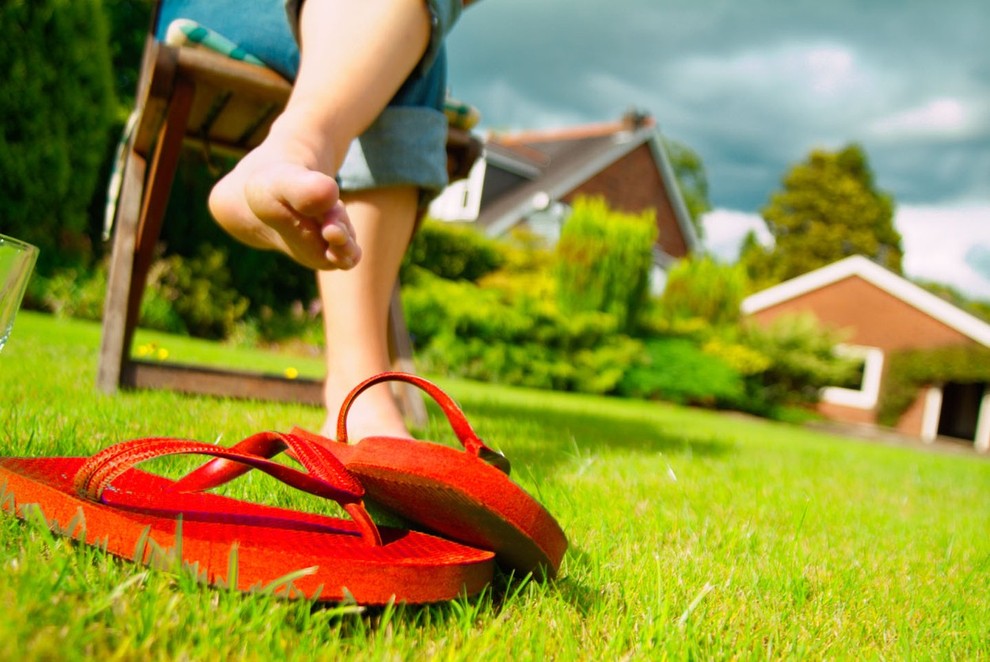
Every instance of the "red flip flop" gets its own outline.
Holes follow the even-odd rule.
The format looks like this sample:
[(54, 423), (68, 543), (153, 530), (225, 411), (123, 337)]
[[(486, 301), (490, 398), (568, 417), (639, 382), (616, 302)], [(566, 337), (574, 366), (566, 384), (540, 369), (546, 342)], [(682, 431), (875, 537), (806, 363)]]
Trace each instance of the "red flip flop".
[[(292, 430), (292, 434), (328, 448), (364, 485), (370, 500), (407, 520), (450, 539), (478, 548), (492, 550), (500, 564), (511, 570), (551, 578), (555, 577), (567, 546), (566, 537), (557, 522), (547, 510), (508, 477), (509, 467), (505, 458), (485, 445), (475, 433), (458, 405), (436, 385), (420, 377), (406, 373), (386, 372), (373, 377), (356, 386), (344, 401), (338, 419), (336, 441), (299, 429)], [(346, 418), (353, 400), (369, 386), (391, 380), (407, 381), (426, 391), (441, 407), (463, 447), (463, 451), (439, 444), (386, 437), (367, 437), (352, 445), (347, 444)], [(222, 483), (249, 469), (220, 459), (212, 461), (183, 479), (206, 489)], [(270, 450), (256, 445), (243, 447), (246, 451), (270, 457)]]
[[(193, 441), (159, 438), (141, 439), (114, 445), (89, 458), (0, 458), (0, 502), (4, 509), (24, 518), (28, 504), (38, 504), (53, 530), (129, 560), (151, 564), (155, 559), (154, 548), (171, 549), (189, 564), (193, 563), (211, 584), (234, 583), (238, 589), (249, 590), (291, 578), (292, 597), (304, 596), (326, 600), (352, 599), (361, 604), (384, 604), (393, 599), (410, 603), (435, 602), (479, 592), (492, 580), (493, 554), (425, 534), (398, 529), (378, 528), (365, 511), (362, 484), (330, 453), (291, 434), (261, 433), (245, 440), (250, 444), (289, 448), (309, 472), (303, 472), (235, 448), (230, 449)], [(350, 521), (200, 493), (196, 486), (182, 480), (176, 482), (130, 467), (145, 460), (167, 454), (206, 454), (265, 472), (293, 487), (338, 502), (351, 517)]]

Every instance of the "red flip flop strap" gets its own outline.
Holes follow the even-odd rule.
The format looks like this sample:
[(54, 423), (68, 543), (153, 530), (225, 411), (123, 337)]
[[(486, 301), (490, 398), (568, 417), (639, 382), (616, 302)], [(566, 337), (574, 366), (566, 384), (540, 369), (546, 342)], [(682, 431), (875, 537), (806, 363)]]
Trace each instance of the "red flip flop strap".
[(432, 382), (412, 374), (394, 371), (384, 372), (367, 379), (352, 389), (342, 404), (337, 423), (337, 442), (347, 443), (346, 418), (351, 405), (358, 395), (371, 386), (388, 381), (401, 381), (409, 383), (421, 389), (433, 398), (442, 409), (458, 439), (468, 453), (478, 456), (483, 451), (491, 451), (472, 429), (463, 412), (453, 399)]
[[(235, 452), (244, 453), (268, 459), (288, 449), (292, 450), (296, 459), (306, 468), (309, 473), (334, 485), (341, 486), (351, 493), (364, 496), (364, 487), (346, 468), (338, 458), (323, 447), (293, 433), (288, 434), (265, 432), (252, 435), (229, 449)], [(177, 481), (176, 488), (185, 491), (203, 491), (215, 488), (238, 477), (251, 470), (251, 466), (223, 458), (218, 458), (208, 462)]]
[(354, 520), (364, 540), (370, 544), (378, 546), (382, 544), (380, 534), (361, 502), (363, 488), (351, 477), (358, 486), (358, 493), (349, 487), (335, 485), (320, 477), (305, 473), (251, 454), (194, 441), (165, 438), (145, 438), (119, 443), (104, 450), (88, 459), (79, 469), (75, 478), (75, 488), (82, 496), (100, 502), (104, 490), (111, 482), (136, 464), (152, 458), (176, 454), (204, 454), (239, 462), (260, 470), (291, 486), (311, 494), (331, 499), (341, 504)]
[[(201, 454), (224, 458), (245, 464), (260, 470), (293, 487), (309, 493), (331, 499), (343, 504), (359, 501), (363, 495), (363, 490), (356, 492), (349, 486), (335, 485), (322, 477), (318, 477), (266, 459), (259, 456), (196, 441), (164, 438), (148, 438), (123, 442), (105, 449), (87, 460), (78, 471), (75, 480), (75, 487), (80, 494), (94, 500), (100, 500), (102, 493), (109, 483), (136, 464), (157, 457), (178, 454)], [(181, 486), (175, 491), (189, 491)]]

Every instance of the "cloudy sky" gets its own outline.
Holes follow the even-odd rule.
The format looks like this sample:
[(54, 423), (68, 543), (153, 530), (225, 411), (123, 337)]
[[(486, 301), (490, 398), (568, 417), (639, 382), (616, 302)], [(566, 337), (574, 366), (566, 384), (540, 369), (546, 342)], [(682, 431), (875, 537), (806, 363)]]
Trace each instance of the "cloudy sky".
[(903, 235), (907, 274), (954, 285), (971, 295), (990, 300), (990, 49), (985, 45), (990, 22), (990, 2), (983, 0), (619, 0), (484, 0), (466, 12), (450, 38), (451, 92), (481, 108), (486, 129), (548, 128), (616, 119), (631, 106), (652, 113), (665, 135), (693, 147), (705, 162), (715, 211), (706, 218), (709, 249), (725, 257), (733, 258), (742, 234), (761, 225), (757, 214), (788, 169), (817, 147), (836, 149), (854, 140), (864, 146), (880, 188), (891, 193), (899, 205), (894, 223)]

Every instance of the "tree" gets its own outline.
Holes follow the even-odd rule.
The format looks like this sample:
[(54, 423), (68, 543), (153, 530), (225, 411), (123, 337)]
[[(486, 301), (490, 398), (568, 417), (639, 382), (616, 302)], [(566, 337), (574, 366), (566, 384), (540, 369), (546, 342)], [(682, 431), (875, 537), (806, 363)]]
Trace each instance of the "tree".
[(663, 143), (670, 161), (689, 215), (696, 234), (699, 239), (704, 238), (704, 232), (701, 220), (703, 215), (711, 209), (708, 182), (703, 162), (696, 152), (682, 143), (668, 139), (664, 139)]
[(773, 249), (766, 249), (751, 240), (745, 243), (742, 260), (755, 284), (767, 285), (797, 276), (851, 255), (862, 254), (897, 273), (901, 273), (901, 238), (893, 225), (894, 203), (889, 194), (876, 189), (866, 155), (858, 145), (850, 145), (836, 152), (814, 150), (806, 161), (795, 166), (784, 176), (782, 189), (772, 195), (762, 214), (775, 241)]
[(0, 33), (5, 35), (5, 45), (0, 51), (0, 71), (4, 71), (0, 108), (0, 197), (3, 207), (0, 229), (39, 246), (41, 252), (37, 269), (44, 274), (59, 265), (87, 259), (89, 250), (86, 234), (88, 222), (87, 209), (97, 182), (112, 118), (113, 96), (107, 23), (100, 0), (8, 0), (0, 5)]

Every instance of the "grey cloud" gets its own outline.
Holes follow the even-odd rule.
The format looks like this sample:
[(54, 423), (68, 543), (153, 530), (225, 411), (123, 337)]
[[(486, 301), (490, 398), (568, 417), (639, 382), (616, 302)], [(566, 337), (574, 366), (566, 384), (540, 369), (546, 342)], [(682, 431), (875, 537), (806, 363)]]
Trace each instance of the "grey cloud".
[[(880, 184), (905, 201), (921, 203), (990, 196), (990, 118), (990, 51), (983, 46), (990, 8), (983, 0), (902, 0), (836, 0), (826, 3), (808, 0), (704, 0), (619, 0), (613, 3), (588, 0), (486, 0), (468, 11), (450, 38), (452, 93), (481, 107), (487, 126), (502, 128), (539, 128), (612, 119), (631, 105), (652, 111), (667, 136), (685, 142), (701, 154), (709, 173), (714, 203), (743, 210), (757, 210), (777, 187), (784, 171), (815, 147), (836, 147), (855, 140), (865, 145)], [(957, 100), (973, 118), (963, 135), (901, 131), (876, 132), (884, 119), (895, 118), (939, 99)], [(808, 76), (820, 76), (817, 88)]]

